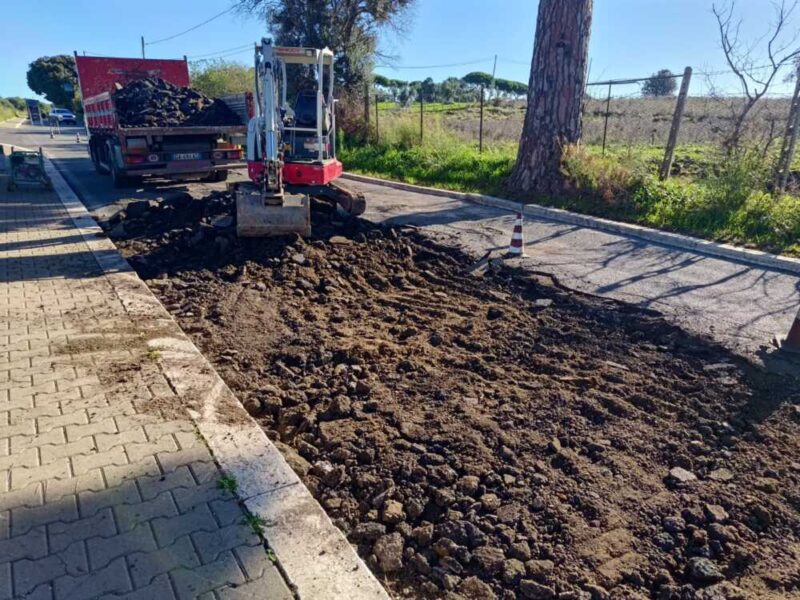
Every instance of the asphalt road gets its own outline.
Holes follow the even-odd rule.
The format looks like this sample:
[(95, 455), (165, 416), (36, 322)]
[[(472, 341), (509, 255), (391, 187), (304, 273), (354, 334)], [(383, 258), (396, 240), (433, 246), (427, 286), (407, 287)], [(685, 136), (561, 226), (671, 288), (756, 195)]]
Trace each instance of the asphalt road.
[[(625, 301), (662, 312), (670, 319), (695, 332), (706, 334), (741, 354), (773, 363), (770, 342), (774, 334), (787, 332), (797, 311), (800, 297), (800, 280), (793, 275), (674, 249), (623, 236), (541, 220), (528, 220), (524, 226), (526, 257), (521, 262), (530, 268), (551, 273), (568, 287)], [(431, 235), (463, 247), (478, 257), (490, 249), (501, 250), (508, 246), (513, 225), (511, 215), (500, 210), (471, 204), (467, 202), (361, 183), (347, 182), (347, 186), (365, 191), (368, 200), (366, 217), (376, 221), (410, 224), (422, 227)], [(97, 216), (103, 216), (134, 199), (162, 197), (176, 191), (187, 191), (199, 197), (214, 189), (223, 189), (225, 184), (179, 183), (148, 183), (136, 189), (114, 190), (109, 177), (96, 174), (86, 152), (85, 138), (79, 145), (75, 139), (76, 128), (66, 128), (54, 139), (50, 139), (48, 129), (8, 123), (0, 126), (0, 142), (30, 147), (42, 146), (90, 210)]]

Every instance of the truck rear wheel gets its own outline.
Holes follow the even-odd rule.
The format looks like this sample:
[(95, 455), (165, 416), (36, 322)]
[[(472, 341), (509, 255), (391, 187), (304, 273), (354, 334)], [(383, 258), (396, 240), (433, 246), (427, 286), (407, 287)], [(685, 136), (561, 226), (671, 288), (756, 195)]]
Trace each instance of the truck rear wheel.
[(92, 138), (89, 145), (90, 151), (90, 156), (96, 172), (102, 175), (105, 175), (109, 174), (109, 170), (107, 166), (108, 162), (108, 159), (104, 151), (105, 146), (98, 143)]

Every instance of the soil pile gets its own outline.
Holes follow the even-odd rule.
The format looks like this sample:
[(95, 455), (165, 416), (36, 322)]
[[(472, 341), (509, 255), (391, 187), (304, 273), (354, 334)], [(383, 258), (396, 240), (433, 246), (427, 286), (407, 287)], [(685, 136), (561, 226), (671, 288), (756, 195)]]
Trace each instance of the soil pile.
[(127, 128), (142, 127), (211, 126), (231, 126), (242, 125), (240, 117), (226, 105), (224, 101), (211, 99), (200, 92), (190, 88), (177, 86), (159, 78), (149, 78), (134, 81), (112, 94), (117, 108), (120, 125)]
[(316, 213), (313, 239), (236, 240), (232, 230), (231, 197), (219, 193), (201, 201), (181, 197), (142, 207), (115, 225), (122, 250), (205, 353), (372, 568), (398, 597), (466, 599), (575, 599), (636, 598), (683, 599), (786, 598), (800, 594), (800, 387), (796, 381), (757, 371), (719, 347), (675, 328), (655, 313), (565, 290), (548, 278), (515, 271), (495, 261), (473, 274), (469, 258), (413, 232), (378, 228), (360, 220), (339, 225), (326, 214)]

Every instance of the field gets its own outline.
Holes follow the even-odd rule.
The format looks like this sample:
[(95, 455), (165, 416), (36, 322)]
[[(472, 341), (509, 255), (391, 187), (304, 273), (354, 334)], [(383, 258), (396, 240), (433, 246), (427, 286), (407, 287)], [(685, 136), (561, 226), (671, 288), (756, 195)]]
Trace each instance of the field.
[(364, 221), (337, 222), (333, 212), (314, 211), (311, 238), (238, 239), (232, 226), (217, 226), (232, 209), (232, 197), (218, 193), (202, 200), (154, 202), (143, 216), (119, 218), (113, 234), (123, 253), (203, 351), (375, 573), (397, 598), (475, 598), (786, 598), (800, 590), (797, 554), (798, 442), (797, 381), (760, 372), (716, 345), (681, 331), (656, 314), (616, 302), (571, 292), (551, 280), (496, 263), (479, 277), (468, 274), (471, 258), (410, 231), (378, 227)]
[[(612, 99), (605, 152), (602, 148), (605, 100), (591, 99), (586, 104), (583, 144), (568, 151), (563, 167), (570, 188), (563, 196), (521, 199), (595, 215), (791, 255), (800, 255), (800, 200), (793, 193), (776, 196), (770, 193), (774, 162), (779, 146), (789, 101), (768, 98), (749, 119), (745, 148), (731, 156), (721, 151), (721, 143), (740, 100), (705, 98), (689, 98), (670, 181), (658, 182), (657, 175), (670, 125), (674, 99)], [(379, 113), (377, 131), (373, 120), (369, 144), (350, 142), (345, 138), (340, 154), (348, 169), (356, 172), (456, 190), (509, 196), (504, 183), (513, 168), (525, 110), (521, 104), (501, 102), (485, 106), (483, 153), (478, 151), (479, 109), (474, 105), (433, 105), (423, 114), (423, 131), (421, 136), (419, 107), (400, 108), (386, 105)], [(797, 186), (800, 164), (796, 156), (790, 191)]]

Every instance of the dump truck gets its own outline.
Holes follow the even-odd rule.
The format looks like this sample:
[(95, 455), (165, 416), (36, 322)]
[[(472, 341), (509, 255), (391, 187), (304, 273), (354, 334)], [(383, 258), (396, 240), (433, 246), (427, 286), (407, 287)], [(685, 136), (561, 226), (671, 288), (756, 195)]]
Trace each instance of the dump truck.
[(88, 139), (88, 150), (95, 168), (99, 174), (110, 174), (116, 187), (125, 187), (136, 183), (146, 176), (179, 180), (199, 178), (206, 181), (224, 181), (230, 169), (246, 167), (242, 145), (246, 141), (247, 123), (254, 113), (252, 93), (225, 96), (214, 101), (223, 103), (240, 117), (240, 125), (219, 125), (127, 126), (122, 122), (114, 99), (115, 93), (134, 81), (143, 80), (161, 80), (180, 87), (190, 87), (190, 76), (186, 59), (148, 59), (81, 56), (74, 53)]

